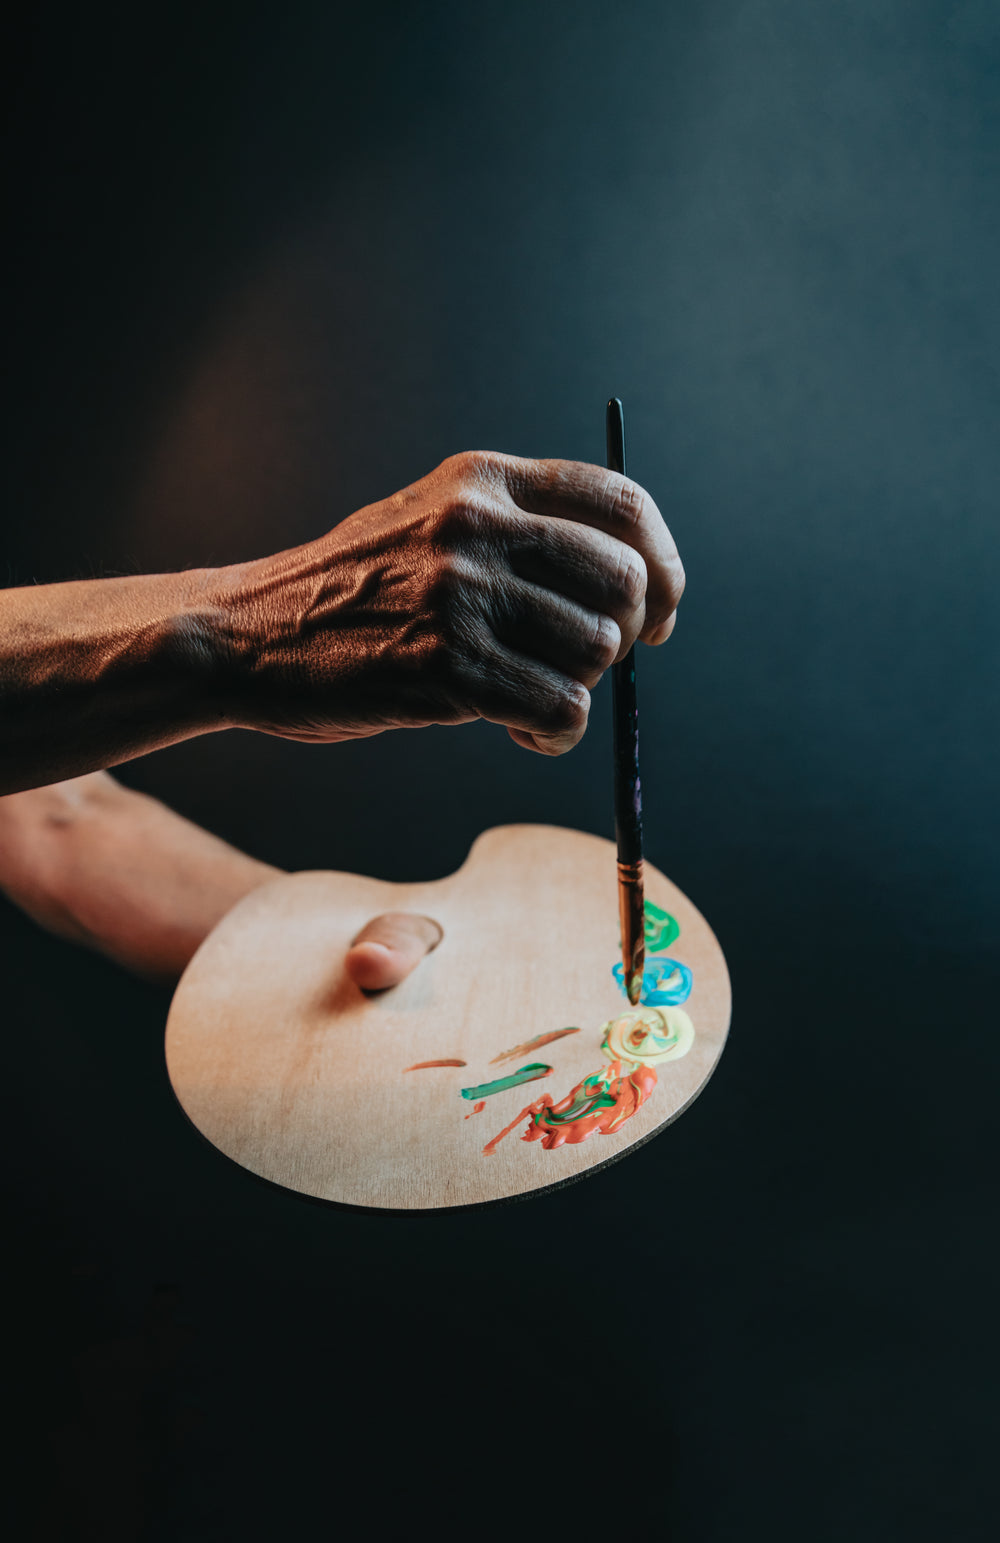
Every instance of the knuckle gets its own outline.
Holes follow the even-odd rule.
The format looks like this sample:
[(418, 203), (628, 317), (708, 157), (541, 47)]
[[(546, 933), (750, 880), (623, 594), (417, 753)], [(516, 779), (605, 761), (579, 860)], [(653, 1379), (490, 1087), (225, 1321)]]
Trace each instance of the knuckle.
[(647, 575), (646, 564), (640, 553), (630, 548), (622, 555), (617, 576), (618, 587), (623, 600), (630, 610), (634, 610), (644, 601), (647, 584)]
[(603, 673), (615, 660), (621, 647), (622, 637), (621, 629), (613, 618), (600, 614), (597, 619), (592, 642), (592, 654), (594, 666)]
[(647, 496), (640, 486), (628, 478), (617, 479), (612, 502), (612, 512), (616, 523), (628, 531), (641, 527), (645, 513)]
[(554, 696), (545, 715), (545, 732), (559, 735), (578, 734), (586, 727), (590, 704), (590, 692), (580, 682), (568, 682), (565, 688)]
[(423, 576), (411, 615), (411, 621), (435, 640), (434, 655), (453, 647), (464, 623), (466, 610), (462, 564), (458, 556), (448, 553), (438, 558), (428, 569)]
[(458, 561), (453, 553), (447, 551), (438, 554), (424, 576), (423, 591), (423, 599), (425, 606), (436, 611), (449, 604), (456, 591), (458, 579)]
[(478, 482), (491, 481), (495, 478), (499, 458), (495, 452), (483, 450), (467, 450), (452, 458), (457, 464), (456, 468), (464, 477)]
[(685, 574), (679, 559), (675, 559), (667, 564), (665, 576), (658, 576), (655, 592), (647, 595), (646, 614), (646, 626), (661, 632), (675, 614), (685, 588)]
[(484, 525), (487, 511), (478, 499), (465, 490), (458, 489), (442, 500), (435, 508), (433, 519), (433, 535), (438, 548), (449, 549), (463, 544), (478, 533)]
[(423, 600), (425, 608), (434, 614), (446, 617), (460, 610), (468, 588), (468, 564), (459, 551), (448, 549), (438, 552), (425, 573), (423, 587)]

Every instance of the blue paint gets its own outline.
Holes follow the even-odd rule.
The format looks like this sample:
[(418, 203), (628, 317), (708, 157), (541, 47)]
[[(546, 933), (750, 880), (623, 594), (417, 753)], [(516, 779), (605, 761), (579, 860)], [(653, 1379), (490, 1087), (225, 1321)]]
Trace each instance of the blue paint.
[[(686, 1001), (690, 995), (693, 981), (692, 971), (684, 964), (668, 956), (646, 957), (640, 996), (640, 1003), (651, 1006), (676, 1006)], [(612, 968), (612, 974), (622, 994), (627, 996), (624, 983), (622, 964), (618, 963)]]

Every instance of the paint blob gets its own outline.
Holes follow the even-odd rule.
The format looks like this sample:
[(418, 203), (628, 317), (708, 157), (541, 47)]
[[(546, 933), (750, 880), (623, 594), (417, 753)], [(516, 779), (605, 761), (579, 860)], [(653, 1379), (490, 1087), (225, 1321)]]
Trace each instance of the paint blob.
[(579, 1033), (580, 1029), (576, 1027), (568, 1027), (539, 1034), (508, 1050), (502, 1052), (490, 1062), (491, 1065), (514, 1059), (524, 1054), (569, 1035)]
[[(691, 992), (693, 979), (691, 970), (684, 964), (668, 956), (653, 958), (646, 957), (640, 995), (641, 1002), (649, 1006), (678, 1005), (687, 1000)], [(620, 990), (626, 995), (622, 963), (616, 963), (612, 969), (612, 974)]]
[(681, 1008), (659, 1008), (647, 1006), (624, 1013), (604, 1025), (601, 1047), (610, 1060), (625, 1060), (644, 1065), (654, 1065), (673, 1059), (679, 1059), (688, 1053), (694, 1040), (694, 1027), (688, 1015)]
[(545, 1063), (531, 1063), (509, 1074), (478, 1086), (461, 1089), (461, 1096), (469, 1101), (484, 1098), (491, 1095), (549, 1075), (554, 1069)]
[[(691, 968), (661, 952), (680, 936), (680, 925), (669, 913), (647, 900), (644, 905), (644, 940), (646, 956), (642, 978), (641, 1007), (623, 1013), (603, 1025), (600, 1046), (609, 1064), (581, 1080), (560, 1101), (546, 1093), (527, 1106), (482, 1149), (485, 1156), (493, 1156), (499, 1144), (525, 1120), (529, 1122), (520, 1139), (540, 1142), (545, 1150), (582, 1142), (594, 1134), (615, 1135), (651, 1095), (657, 1084), (656, 1065), (686, 1056), (696, 1036), (691, 1018), (678, 1006), (691, 995), (693, 980)], [(483, 1111), (487, 1097), (550, 1075), (554, 1069), (549, 1064), (532, 1062), (492, 1081), (459, 1090), (463, 1099), (476, 1102), (466, 1119)], [(540, 1033), (496, 1055), (490, 1065), (510, 1061), (580, 1031), (576, 1026)], [(463, 1067), (466, 1063), (458, 1058), (418, 1062), (407, 1071), (435, 1067)], [(623, 965), (618, 962), (611, 971), (619, 989), (625, 992)]]
[(648, 953), (657, 953), (667, 948), (680, 935), (680, 927), (674, 917), (647, 899), (644, 904), (644, 936), (645, 948)]
[(483, 1155), (494, 1155), (497, 1145), (526, 1118), (531, 1122), (521, 1138), (525, 1141), (540, 1140), (544, 1149), (550, 1150), (565, 1144), (577, 1144), (595, 1133), (614, 1134), (647, 1099), (657, 1083), (657, 1075), (652, 1065), (634, 1066), (614, 1060), (610, 1065), (582, 1080), (561, 1101), (555, 1102), (551, 1095), (545, 1095), (526, 1108), (483, 1148)]

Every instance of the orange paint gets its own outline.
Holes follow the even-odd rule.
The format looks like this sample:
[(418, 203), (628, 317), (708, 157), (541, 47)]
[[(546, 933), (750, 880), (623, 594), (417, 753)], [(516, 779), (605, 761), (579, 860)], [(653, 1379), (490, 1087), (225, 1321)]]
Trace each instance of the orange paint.
[(417, 1063), (404, 1069), (406, 1071), (438, 1067), (463, 1067), (467, 1064), (464, 1060), (456, 1059), (437, 1059)]
[(485, 1107), (485, 1100), (479, 1100), (474, 1106), (472, 1111), (464, 1117), (466, 1119), (471, 1118), (473, 1114), (479, 1114)]
[(527, 1141), (540, 1140), (545, 1149), (582, 1142), (594, 1133), (613, 1134), (634, 1114), (650, 1095), (658, 1081), (653, 1066), (631, 1066), (626, 1074), (621, 1061), (615, 1061), (600, 1071), (582, 1080), (558, 1104), (548, 1093), (520, 1112), (517, 1117), (483, 1148), (483, 1155), (493, 1155), (499, 1142), (527, 1118), (532, 1121), (520, 1139)]

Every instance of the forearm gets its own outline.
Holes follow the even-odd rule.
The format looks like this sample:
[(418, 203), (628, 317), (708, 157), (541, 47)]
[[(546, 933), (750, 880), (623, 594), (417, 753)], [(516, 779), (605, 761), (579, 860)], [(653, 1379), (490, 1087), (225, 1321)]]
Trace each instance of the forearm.
[(165, 983), (176, 980), (205, 936), (241, 897), (281, 871), (252, 859), (152, 799), (127, 789), (103, 773), (0, 798), (0, 889), (44, 927), (58, 935), (96, 949), (142, 975)]
[(194, 570), (186, 573), (116, 578), (19, 588), (0, 592), (0, 793), (16, 792), (118, 763), (197, 734), (228, 726), (221, 689), (223, 662), (216, 570)]

